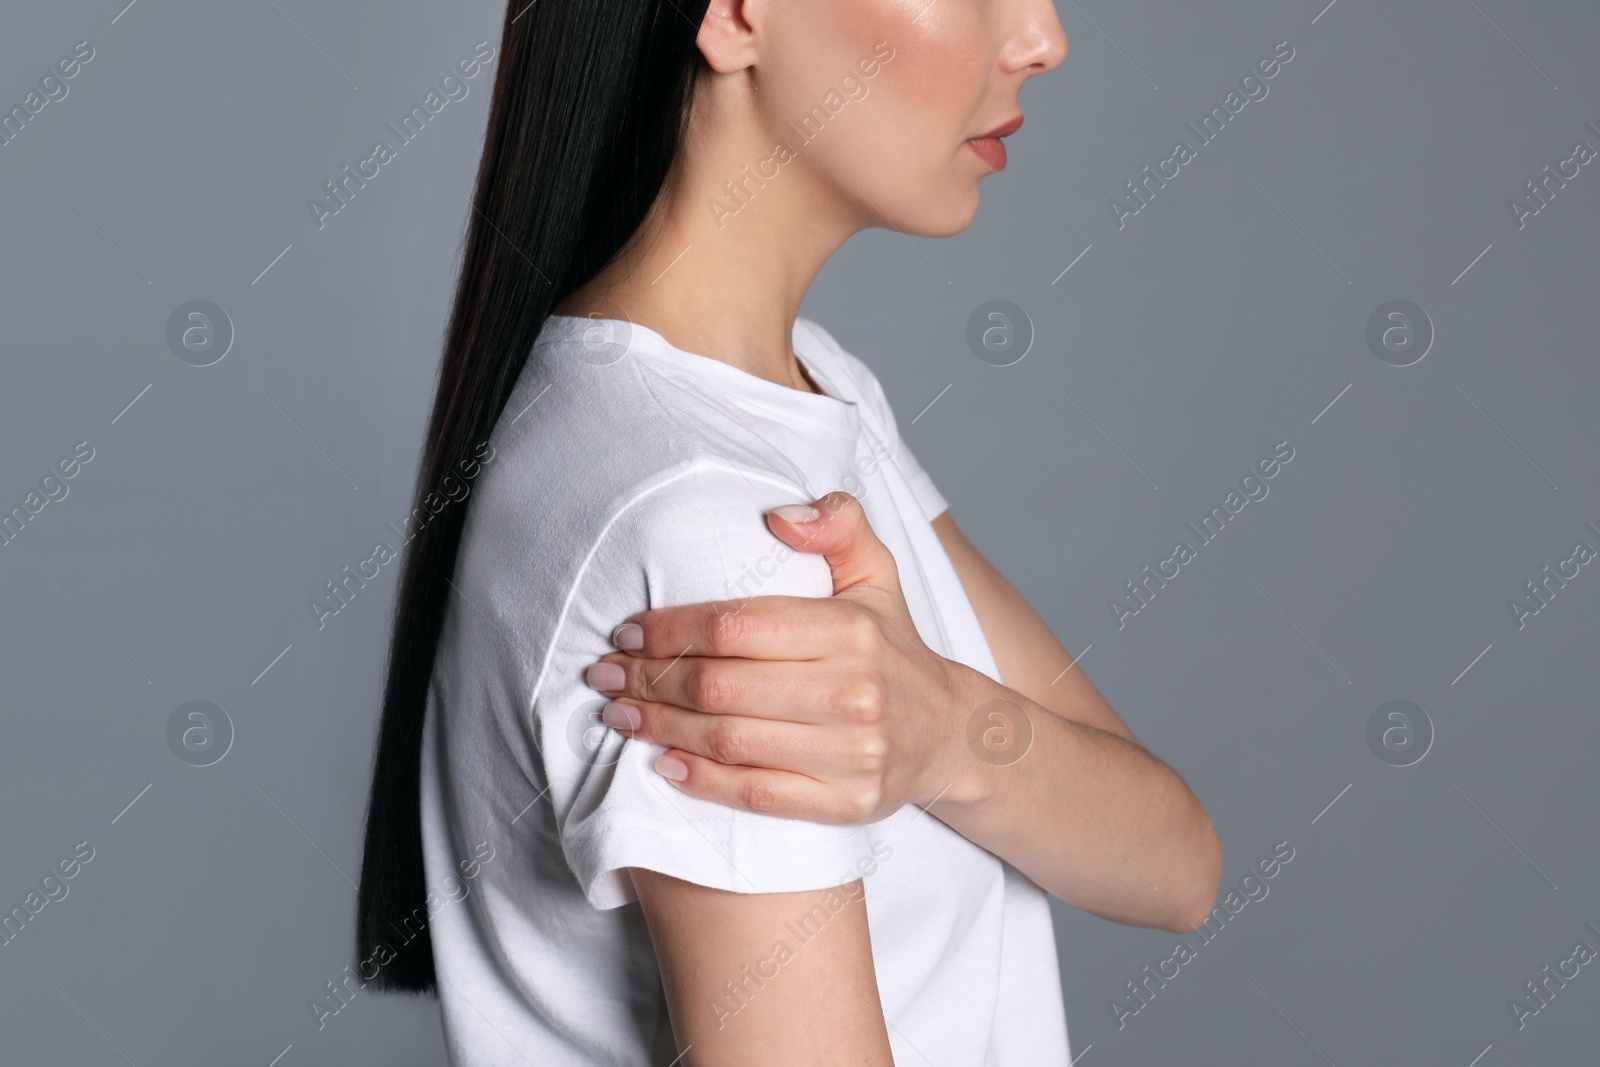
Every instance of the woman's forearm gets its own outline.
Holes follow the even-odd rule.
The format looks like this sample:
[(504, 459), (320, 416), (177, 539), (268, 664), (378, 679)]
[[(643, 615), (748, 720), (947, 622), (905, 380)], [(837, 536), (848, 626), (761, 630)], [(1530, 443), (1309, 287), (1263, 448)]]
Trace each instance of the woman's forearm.
[(1216, 830), (1198, 800), (1173, 770), (1133, 741), (1060, 716), (971, 668), (950, 663), (958, 708), (971, 709), (941, 770), (948, 783), (926, 809), (968, 839), (1003, 858), (1061, 900), (1114, 921), (1184, 932), (1194, 929), (1211, 910), (1220, 876), (1221, 852)]

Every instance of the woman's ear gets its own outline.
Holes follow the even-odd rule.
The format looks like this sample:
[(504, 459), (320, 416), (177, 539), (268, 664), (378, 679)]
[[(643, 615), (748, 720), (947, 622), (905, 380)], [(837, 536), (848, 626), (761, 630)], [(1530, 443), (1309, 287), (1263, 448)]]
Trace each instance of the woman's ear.
[(771, 0), (711, 0), (697, 36), (697, 46), (709, 66), (718, 73), (733, 73), (753, 65), (758, 57), (758, 7)]

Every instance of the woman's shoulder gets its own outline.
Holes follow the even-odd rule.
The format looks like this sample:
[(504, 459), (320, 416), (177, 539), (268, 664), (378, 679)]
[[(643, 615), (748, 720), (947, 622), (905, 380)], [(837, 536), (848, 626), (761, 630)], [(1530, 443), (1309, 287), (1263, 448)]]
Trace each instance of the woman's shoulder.
[(809, 351), (813, 358), (819, 357), (831, 369), (836, 368), (850, 378), (851, 384), (867, 385), (876, 383), (876, 378), (868, 365), (844, 347), (829, 330), (813, 319), (799, 315), (795, 323), (798, 339), (811, 341)]
[(854, 394), (851, 398), (869, 407), (877, 418), (886, 425), (893, 426), (893, 415), (881, 384), (869, 365), (843, 346), (830, 331), (815, 321), (802, 316), (796, 318), (796, 330), (802, 339), (810, 339), (809, 354), (823, 362), (824, 374), (831, 373), (842, 379), (846, 387)]
[(703, 507), (689, 508), (689, 501), (710, 495), (736, 511), (797, 501), (803, 492), (804, 478), (789, 459), (733, 421), (718, 423), (716, 411), (687, 410), (632, 358), (586, 362), (569, 349), (537, 352), (526, 364), (496, 426), (476, 484), (471, 525), (504, 547), (565, 545), (580, 553), (621, 522), (639, 526), (646, 516), (705, 515)]

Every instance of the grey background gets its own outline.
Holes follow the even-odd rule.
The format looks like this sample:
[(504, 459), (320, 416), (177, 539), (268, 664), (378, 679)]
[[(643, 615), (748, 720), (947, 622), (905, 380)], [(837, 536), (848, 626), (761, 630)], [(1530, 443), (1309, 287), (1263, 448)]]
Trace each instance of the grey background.
[[(1520, 1031), (1507, 1002), (1600, 923), (1595, 776), (1599, 576), (1588, 566), (1520, 631), (1506, 602), (1600, 523), (1596, 360), (1600, 161), (1590, 164), (1520, 231), (1506, 202), (1581, 139), (1600, 148), (1600, 11), (1591, 4), (1472, 0), (1082, 4), (1065, 0), (1067, 63), (1023, 92), (1028, 119), (970, 231), (939, 242), (874, 231), (851, 241), (819, 278), (805, 309), (877, 370), (914, 448), (970, 536), (1026, 593), (1142, 740), (1186, 776), (1221, 828), (1228, 887), (1283, 840), (1296, 852), (1271, 885), (1121, 1028), (1107, 1002), (1177, 939), (1056, 909), (1073, 1051), (1083, 1064), (1561, 1064), (1593, 1060), (1600, 980), (1588, 966)], [(493, 75), (485, 73), (319, 232), (305, 203), (501, 22), (500, 4), (60, 2), (0, 11), (0, 104), (9, 109), (80, 39), (96, 56), (0, 155), (1, 501), (8, 510), (79, 440), (96, 455), (0, 556), (0, 645), (4, 650), (0, 910), (10, 910), (82, 839), (96, 855), (0, 955), (0, 1022), (7, 1062), (69, 1065), (439, 1063), (435, 1005), (364, 993), (319, 1031), (307, 1002), (347, 963), (366, 778), (395, 579), (391, 567), (320, 633), (305, 602), (405, 514)], [(1106, 604), (1283, 439), (1296, 457), (1125, 629)], [(1106, 204), (1283, 39), (1295, 59), (1121, 231)], [(963, 339), (972, 309), (996, 297), (1023, 307), (1036, 333), (1028, 357), (1004, 369), (977, 360)], [(192, 298), (221, 304), (237, 332), (226, 359), (196, 369), (167, 348), (167, 317)], [(1397, 369), (1366, 346), (1367, 317), (1393, 298), (1424, 307), (1438, 334), (1422, 362)], [(201, 769), (176, 759), (165, 737), (174, 708), (199, 698), (222, 706), (236, 733), (225, 759)], [(1366, 744), (1368, 716), (1392, 698), (1419, 703), (1437, 734), (1420, 764), (1389, 767)]]

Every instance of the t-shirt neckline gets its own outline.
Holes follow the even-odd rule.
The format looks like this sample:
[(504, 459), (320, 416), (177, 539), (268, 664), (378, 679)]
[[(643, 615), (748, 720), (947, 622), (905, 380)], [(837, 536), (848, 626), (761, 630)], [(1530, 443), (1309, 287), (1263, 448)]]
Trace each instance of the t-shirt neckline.
[(841, 398), (837, 382), (821, 366), (810, 336), (797, 319), (790, 338), (796, 356), (814, 382), (827, 391), (823, 394), (800, 390), (774, 382), (717, 359), (678, 348), (657, 331), (637, 322), (598, 317), (551, 314), (549, 318), (568, 330), (582, 323), (616, 323), (628, 329), (628, 354), (652, 359), (714, 386), (717, 392), (744, 406), (754, 406), (785, 421), (800, 419), (844, 439), (856, 439), (860, 433), (859, 404)]

